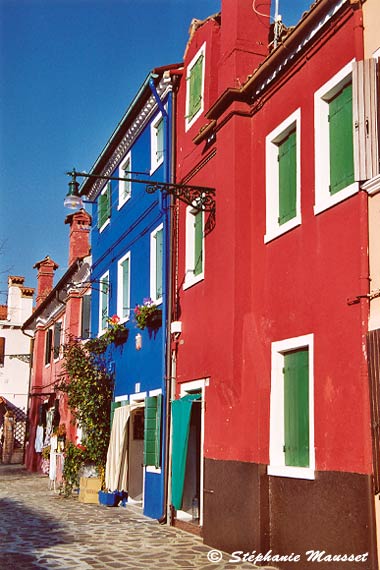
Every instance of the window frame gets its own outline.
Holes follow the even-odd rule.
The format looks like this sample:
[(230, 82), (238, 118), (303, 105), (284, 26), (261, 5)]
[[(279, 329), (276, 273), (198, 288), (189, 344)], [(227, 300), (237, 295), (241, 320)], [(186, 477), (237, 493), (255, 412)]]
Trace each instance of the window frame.
[[(312, 480), (315, 479), (315, 454), (314, 431), (314, 333), (286, 339), (272, 343), (271, 366), (270, 420), (270, 441), (268, 475)], [(309, 467), (286, 466), (284, 447), (285, 440), (284, 411), (284, 354), (307, 347), (309, 358)]]
[[(273, 130), (266, 137), (266, 232), (264, 238), (264, 243), (267, 243), (300, 225), (302, 221), (301, 212), (301, 109), (298, 108)], [(296, 134), (296, 215), (283, 224), (279, 223), (280, 206), (279, 153), (279, 149), (281, 144), (294, 130)]]
[[(56, 321), (53, 326), (52, 347), (53, 356), (54, 362), (58, 361), (62, 355), (61, 348), (62, 342), (63, 326), (63, 322), (61, 319), (60, 321)], [(58, 343), (57, 345), (57, 341), (58, 339)]]
[(330, 101), (346, 86), (352, 81), (353, 59), (332, 77), (314, 93), (314, 121), (315, 143), (315, 195), (314, 214), (316, 215), (352, 196), (359, 191), (359, 183), (355, 181), (333, 194), (330, 194), (330, 144), (329, 111)]
[[(123, 323), (130, 319), (131, 293), (131, 252), (129, 251), (118, 260), (117, 271), (117, 313), (120, 319), (120, 322)], [(124, 284), (123, 277), (123, 263), (128, 259), (128, 302), (127, 307), (128, 307), (126, 316), (123, 315), (124, 300), (123, 293), (124, 290), (123, 285)]]
[(51, 365), (52, 349), (53, 334), (53, 330), (50, 326), (46, 331), (45, 336), (45, 359), (44, 357), (45, 363), (45, 367), (49, 366)]
[[(203, 280), (205, 275), (205, 242), (204, 229), (205, 219), (204, 212), (191, 206), (187, 206), (186, 211), (186, 234), (185, 257), (185, 277), (183, 287), (184, 290)], [(196, 238), (195, 225), (195, 216), (200, 213), (202, 217), (202, 270), (199, 274), (195, 274), (196, 263), (195, 258), (195, 242)]]
[[(150, 235), (150, 297), (154, 303), (158, 305), (162, 303), (163, 299), (164, 273), (164, 224), (162, 223), (152, 231)], [(162, 230), (162, 292), (161, 296), (157, 296), (157, 238), (156, 240), (157, 234)]]
[[(112, 188), (111, 181), (109, 181), (104, 187), (100, 193), (98, 197), (97, 205), (98, 209), (97, 212), (98, 226), (98, 230), (100, 234), (110, 223), (111, 214), (112, 196)], [(108, 215), (102, 225), (100, 225), (100, 197), (103, 195), (107, 193), (108, 192), (109, 193), (108, 200)]]
[[(91, 336), (91, 292), (82, 295), (81, 300), (81, 340), (88, 340)], [(87, 323), (89, 328), (87, 330), (84, 328)], [(86, 307), (85, 304), (85, 298), (86, 300)]]
[[(132, 192), (132, 182), (128, 181), (118, 180), (118, 210), (120, 210), (125, 203), (131, 198)], [(132, 154), (130, 150), (123, 159), (120, 164), (118, 168), (118, 174), (119, 178), (125, 177), (125, 165), (128, 164), (128, 171), (132, 171)]]
[[(110, 301), (110, 273), (108, 269), (99, 279), (99, 295), (98, 318), (98, 336), (100, 336), (106, 332), (107, 326), (103, 327), (102, 309), (103, 305), (102, 300), (104, 294), (107, 299), (106, 305), (107, 304), (107, 318), (109, 317)], [(107, 282), (107, 290), (105, 293), (102, 289), (102, 286)]]
[[(164, 162), (165, 146), (165, 126), (164, 117), (160, 111), (151, 122), (150, 125), (151, 154), (151, 160), (150, 175)], [(163, 136), (161, 157), (158, 156), (159, 149), (158, 148), (158, 139), (157, 135), (158, 131), (158, 126), (162, 123)]]
[[(185, 118), (185, 131), (187, 132), (193, 125), (196, 121), (202, 114), (204, 110), (204, 101), (205, 95), (204, 91), (205, 85), (205, 75), (206, 53), (206, 42), (204, 42), (200, 49), (199, 49), (190, 62), (187, 67), (186, 74), (186, 95)], [(190, 82), (191, 72), (195, 66), (200, 57), (203, 57), (202, 67), (201, 88), (201, 102), (200, 107), (194, 115), (190, 117), (190, 101), (191, 97), (190, 88)]]

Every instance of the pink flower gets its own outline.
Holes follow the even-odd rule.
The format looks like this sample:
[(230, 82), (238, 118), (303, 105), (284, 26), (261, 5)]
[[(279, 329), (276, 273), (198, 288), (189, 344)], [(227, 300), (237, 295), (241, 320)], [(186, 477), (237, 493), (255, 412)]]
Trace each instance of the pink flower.
[(118, 324), (120, 321), (120, 317), (116, 314), (114, 315), (109, 319), (112, 324)]

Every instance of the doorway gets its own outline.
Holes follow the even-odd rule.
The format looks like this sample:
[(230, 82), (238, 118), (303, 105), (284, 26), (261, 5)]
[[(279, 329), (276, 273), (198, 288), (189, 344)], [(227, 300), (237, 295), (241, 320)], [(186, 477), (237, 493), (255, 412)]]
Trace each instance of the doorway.
[(142, 506), (143, 502), (144, 474), (143, 456), (144, 450), (144, 408), (140, 408), (131, 411), (128, 428), (128, 501)]

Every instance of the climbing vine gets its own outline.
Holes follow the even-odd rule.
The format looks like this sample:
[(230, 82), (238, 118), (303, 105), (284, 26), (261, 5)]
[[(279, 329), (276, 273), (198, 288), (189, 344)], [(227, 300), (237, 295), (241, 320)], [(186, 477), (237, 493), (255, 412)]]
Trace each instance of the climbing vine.
[(72, 337), (64, 348), (64, 375), (58, 386), (59, 390), (67, 394), (68, 398), (68, 405), (74, 417), (82, 428), (84, 433), (82, 445), (71, 442), (66, 443), (64, 470), (63, 474), (65, 495), (70, 495), (74, 487), (78, 485), (80, 470), (87, 464), (95, 465), (99, 473), (103, 473), (106, 461), (110, 432), (110, 408), (113, 391), (113, 376), (108, 372), (106, 358), (99, 348), (99, 343), (89, 341), (84, 343)]

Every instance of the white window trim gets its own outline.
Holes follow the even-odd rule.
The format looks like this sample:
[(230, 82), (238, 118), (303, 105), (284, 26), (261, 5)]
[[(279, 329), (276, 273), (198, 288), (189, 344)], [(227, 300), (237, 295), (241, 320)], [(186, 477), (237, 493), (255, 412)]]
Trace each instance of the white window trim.
[[(155, 304), (158, 305), (162, 303), (163, 297), (156, 297), (156, 262), (157, 256), (156, 239), (156, 235), (159, 231), (163, 230), (163, 222), (151, 233), (150, 238), (150, 297)], [(163, 270), (164, 272), (164, 265)], [(164, 248), (164, 242), (163, 245)]]
[[(106, 184), (102, 190), (99, 195), (98, 202), (98, 210), (97, 214), (99, 219), (99, 203), (100, 195), (105, 194), (107, 190), (108, 186), (109, 187), (111, 196), (111, 204), (112, 202), (112, 187), (110, 182)], [(99, 229), (99, 233), (101, 233), (110, 223), (110, 215), (107, 219)]]
[[(160, 474), (162, 473), (162, 468), (157, 468), (153, 466), (145, 466), (145, 470), (149, 473)], [(153, 397), (155, 396), (162, 395), (162, 389), (155, 389), (149, 391), (149, 397)], [(162, 436), (162, 429), (161, 431), (161, 438)]]
[[(299, 108), (287, 118), (266, 137), (266, 233), (264, 237), (264, 243), (267, 243), (301, 224), (301, 110)], [(279, 144), (295, 127), (296, 133), (296, 213), (295, 217), (285, 223), (280, 225), (278, 221), (279, 213), (279, 161), (278, 163)]]
[[(272, 343), (271, 385), (270, 404), (270, 463), (268, 466), (268, 475), (314, 480), (315, 476), (314, 420), (314, 334), (309, 334)], [(285, 466), (285, 454), (283, 450), (284, 442), (284, 381), (283, 377), (284, 357), (285, 353), (300, 348), (308, 348), (309, 354), (309, 467)]]
[[(132, 190), (132, 184), (133, 183), (119, 180), (118, 187), (118, 210), (120, 210), (125, 203), (131, 198)], [(128, 170), (132, 170), (132, 163), (131, 152), (129, 152), (122, 161), (119, 166), (118, 172), (119, 177), (121, 178), (125, 176), (124, 169), (125, 164), (129, 162), (129, 166)], [(128, 192), (125, 197), (125, 186), (128, 185)]]
[(102, 287), (102, 283), (104, 279), (107, 279), (108, 284), (107, 299), (108, 302), (107, 313), (109, 313), (109, 306), (110, 298), (109, 294), (110, 290), (110, 275), (109, 271), (106, 271), (100, 278), (99, 294), (98, 313), (98, 336), (102, 335), (106, 332), (107, 328), (102, 328), (102, 305), (101, 301), (103, 293), (101, 287)]
[(199, 212), (191, 206), (186, 207), (186, 230), (185, 271), (185, 278), (183, 286), (183, 290), (189, 288), (204, 279), (205, 257), (204, 221), (204, 213), (202, 210), (202, 224), (203, 228), (202, 249), (203, 254), (202, 271), (199, 275), (194, 275), (195, 261), (195, 251), (194, 219), (194, 215)]
[(359, 183), (355, 182), (344, 188), (335, 194), (331, 195), (329, 191), (330, 177), (330, 159), (329, 126), (328, 120), (329, 110), (329, 101), (349, 82), (352, 75), (353, 60), (352, 60), (319, 89), (314, 93), (314, 117), (315, 139), (315, 197), (314, 214), (318, 214), (350, 197), (359, 191)]
[[(165, 125), (162, 113), (160, 111), (154, 119), (150, 124), (150, 129), (151, 151), (151, 162), (150, 175), (164, 162), (165, 142)], [(157, 129), (158, 125), (161, 120), (163, 121), (163, 149), (162, 155), (159, 158), (157, 155)]]
[[(117, 275), (117, 314), (120, 318), (120, 322), (123, 323), (130, 319), (130, 297), (131, 275), (131, 252), (127, 252), (123, 257), (118, 260)], [(128, 291), (129, 295), (128, 302), (128, 311), (127, 316), (122, 317), (123, 313), (123, 269), (122, 265), (127, 259), (129, 260)]]
[[(201, 47), (190, 62), (187, 68), (186, 77), (186, 96), (185, 119), (185, 131), (187, 132), (201, 115), (204, 110), (204, 97), (205, 75), (206, 53), (206, 43), (205, 41)], [(201, 105), (199, 110), (190, 120), (188, 117), (190, 110), (189, 108), (190, 104), (190, 92), (189, 85), (190, 73), (192, 68), (198, 59), (203, 54), (202, 77), (202, 92)]]

